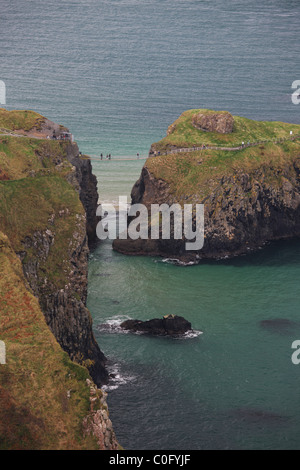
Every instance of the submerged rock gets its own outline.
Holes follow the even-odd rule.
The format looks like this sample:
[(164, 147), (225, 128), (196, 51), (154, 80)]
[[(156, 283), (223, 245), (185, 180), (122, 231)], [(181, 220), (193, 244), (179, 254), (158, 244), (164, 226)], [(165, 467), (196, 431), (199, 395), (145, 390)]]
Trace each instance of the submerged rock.
[(182, 317), (175, 315), (167, 315), (161, 319), (157, 318), (146, 321), (136, 320), (133, 319), (127, 320), (121, 323), (121, 328), (135, 332), (147, 333), (152, 335), (175, 336), (181, 335), (191, 330), (191, 323)]
[(275, 318), (273, 319), (269, 319), (263, 320), (260, 322), (260, 326), (272, 332), (282, 334), (290, 334), (294, 332), (299, 325), (295, 322), (288, 319), (280, 318)]
[(237, 418), (250, 422), (255, 423), (263, 423), (267, 424), (270, 423), (271, 425), (278, 421), (279, 422), (287, 421), (289, 417), (282, 415), (266, 410), (253, 408), (241, 408), (234, 410), (233, 415)]

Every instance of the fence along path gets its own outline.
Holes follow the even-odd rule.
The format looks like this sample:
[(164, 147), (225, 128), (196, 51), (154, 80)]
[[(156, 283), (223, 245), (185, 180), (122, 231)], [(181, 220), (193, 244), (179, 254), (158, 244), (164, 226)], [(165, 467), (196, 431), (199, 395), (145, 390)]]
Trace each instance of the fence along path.
[[(300, 134), (296, 134), (296, 135), (285, 138), (268, 140), (261, 140), (261, 141), (245, 143), (239, 146), (235, 147), (225, 147), (211, 146), (203, 145), (200, 147), (192, 146), (194, 147), (172, 149), (165, 152), (159, 154), (160, 155), (166, 155), (176, 153), (184, 153), (202, 150), (209, 149), (215, 150), (230, 151), (240, 150), (248, 147), (255, 146), (263, 144), (270, 142), (277, 143), (282, 143), (286, 141), (292, 141), (300, 139)], [(158, 153), (156, 154), (152, 153), (148, 156), (158, 156)]]

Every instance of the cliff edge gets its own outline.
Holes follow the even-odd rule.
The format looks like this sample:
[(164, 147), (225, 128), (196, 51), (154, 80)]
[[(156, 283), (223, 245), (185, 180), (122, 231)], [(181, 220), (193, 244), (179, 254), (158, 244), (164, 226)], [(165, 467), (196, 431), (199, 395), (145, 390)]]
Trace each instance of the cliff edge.
[[(88, 418), (86, 403), (90, 404), (90, 390), (85, 381), (91, 378), (98, 387), (108, 382), (108, 374), (105, 366), (106, 360), (93, 335), (91, 315), (86, 306), (89, 244), (95, 240), (96, 210), (98, 198), (96, 177), (92, 174), (91, 161), (80, 154), (77, 144), (70, 139), (68, 130), (31, 111), (8, 111), (0, 109), (0, 224), (2, 245), (17, 268), (18, 275), (15, 281), (3, 254), (1, 268), (1, 278), (9, 283), (1, 285), (0, 293), (4, 299), (0, 308), (0, 339), (8, 344), (8, 363), (1, 366), (1, 393), (8, 397), (9, 384), (20, 374), (23, 378), (18, 383), (22, 389), (28, 385), (28, 405), (33, 411), (33, 395), (46, 380), (45, 397), (52, 386), (56, 388), (56, 358), (48, 371), (47, 361), (43, 367), (43, 358), (47, 356), (50, 342), (60, 358), (57, 369), (66, 365), (65, 375), (70, 367), (78, 372), (84, 383), (84, 404), (77, 395), (77, 405), (86, 411), (80, 414), (90, 432), (97, 427), (93, 419), (104, 425), (107, 421), (110, 434), (109, 438), (98, 428), (101, 443), (96, 448), (117, 448), (108, 420), (107, 409), (104, 398), (101, 403), (105, 409), (104, 418), (100, 418), (94, 409)], [(20, 413), (27, 402), (25, 389), (24, 402), (18, 389), (7, 403), (8, 409)], [(36, 324), (37, 319), (40, 325), (43, 320), (48, 327), (43, 329), (47, 342), (37, 335), (39, 328)], [(28, 348), (29, 361), (26, 365), (22, 364), (22, 344)], [(20, 287), (25, 302), (17, 302), (18, 296), (14, 294), (14, 286)], [(44, 448), (55, 447), (48, 441), (47, 446), (37, 431), (34, 435)], [(64, 448), (73, 447), (67, 439), (63, 442), (56, 439), (56, 446)], [(61, 400), (63, 411), (68, 402), (64, 391)], [(35, 370), (35, 353), (40, 359), (40, 366)], [(79, 445), (84, 447), (89, 442), (96, 442), (93, 437)], [(28, 382), (24, 374), (32, 374), (33, 379)], [(49, 417), (41, 417), (41, 427), (47, 421)], [(32, 302), (36, 313), (31, 319)], [(75, 429), (82, 429), (82, 419)], [(31, 446), (28, 442), (24, 442), (25, 449)], [(19, 369), (13, 366), (14, 361), (18, 362)], [(70, 383), (69, 395), (74, 385)], [(11, 340), (14, 344), (10, 351)], [(35, 417), (29, 428), (34, 425)], [(10, 352), (15, 351), (12, 358)]]
[[(155, 255), (176, 258), (185, 262), (197, 262), (202, 259), (215, 259), (238, 255), (259, 247), (268, 241), (300, 236), (300, 125), (277, 122), (255, 121), (237, 116), (232, 116), (228, 113), (209, 110), (190, 110), (185, 113), (169, 127), (166, 138), (152, 145), (140, 177), (132, 189), (132, 203), (143, 203), (149, 210), (152, 204), (179, 204), (183, 208), (185, 204), (204, 204), (204, 245), (202, 249), (193, 251), (186, 251), (186, 238), (174, 239), (174, 226), (171, 226), (171, 239), (151, 240), (150, 235), (148, 240), (115, 240), (113, 244), (114, 249), (125, 254)], [(195, 219), (193, 219), (193, 229), (195, 230)]]

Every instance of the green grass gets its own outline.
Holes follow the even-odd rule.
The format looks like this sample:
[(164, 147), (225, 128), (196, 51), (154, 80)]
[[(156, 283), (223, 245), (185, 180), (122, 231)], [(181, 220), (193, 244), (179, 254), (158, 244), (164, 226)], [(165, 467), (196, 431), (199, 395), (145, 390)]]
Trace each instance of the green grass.
[[(16, 180), (0, 182), (0, 228), (9, 238), (15, 251), (23, 251), (26, 237), (33, 237), (35, 232), (43, 232), (50, 227), (55, 239), (55, 249), (51, 249), (45, 262), (40, 258), (40, 268), (46, 272), (48, 279), (54, 283), (57, 288), (62, 288), (66, 285), (71, 268), (69, 260), (72, 247), (72, 239), (74, 232), (80, 230), (77, 216), (84, 216), (84, 210), (78, 196), (71, 185), (63, 177), (56, 175), (50, 176), (41, 176)], [(33, 257), (38, 256), (37, 249), (28, 248), (26, 261)], [(49, 225), (49, 220), (55, 215), (53, 225)], [(60, 211), (64, 211), (64, 217), (59, 215)]]
[[(47, 173), (56, 171), (56, 164), (65, 160), (66, 154), (65, 148), (67, 144), (63, 142), (42, 140), (25, 138), (20, 138), (8, 136), (0, 136), (0, 180), (20, 179), (32, 174), (32, 172)], [(66, 165), (71, 169), (71, 164), (66, 162)]]
[[(79, 226), (76, 216), (85, 214), (77, 193), (72, 186), (67, 182), (66, 177), (72, 172), (72, 166), (66, 159), (66, 143), (62, 142), (5, 136), (1, 136), (0, 141), (0, 229), (8, 235), (15, 251), (23, 251), (26, 237), (31, 238), (35, 232), (44, 232), (50, 226), (49, 219), (54, 216), (54, 224), (51, 229), (55, 235), (55, 249), (50, 250), (49, 255), (44, 264), (40, 259), (41, 268), (47, 273), (48, 279), (58, 288), (63, 288), (67, 282), (68, 274), (71, 269), (69, 259), (72, 246), (71, 240), (74, 233)], [(32, 248), (28, 248), (24, 262), (28, 263), (32, 259), (39, 254)], [(64, 217), (59, 216), (60, 211), (64, 211)]]
[(8, 111), (3, 108), (0, 108), (0, 128), (6, 129), (12, 131), (16, 130), (21, 129), (25, 131), (30, 131), (34, 127), (40, 129), (42, 124), (45, 122), (45, 117), (33, 111), (29, 110), (16, 110)]
[(236, 151), (206, 150), (185, 153), (164, 155), (157, 157), (148, 158), (145, 165), (150, 172), (155, 178), (165, 180), (169, 185), (171, 193), (175, 195), (178, 202), (182, 203), (195, 200), (201, 200), (211, 193), (216, 186), (220, 183), (221, 178), (237, 174), (238, 172), (249, 173), (253, 172), (256, 168), (264, 168), (266, 178), (270, 183), (270, 179), (274, 179), (274, 168), (278, 169), (277, 180), (272, 182), (276, 184), (280, 184), (280, 174), (296, 159), (300, 157), (300, 141), (287, 141), (281, 144), (269, 143)]
[(279, 122), (257, 121), (238, 116), (234, 116), (234, 123), (233, 132), (228, 134), (222, 134), (215, 132), (206, 132), (198, 129), (193, 126), (192, 121), (193, 116), (199, 113), (213, 113), (216, 111), (201, 109), (192, 109), (184, 112), (169, 128), (172, 132), (160, 141), (152, 145), (153, 150), (164, 152), (174, 147), (181, 148), (190, 148), (194, 146), (211, 145), (222, 147), (235, 147), (240, 146), (242, 142), (256, 142), (264, 140), (284, 139), (290, 137), (290, 130), (295, 134), (300, 134), (300, 125)]

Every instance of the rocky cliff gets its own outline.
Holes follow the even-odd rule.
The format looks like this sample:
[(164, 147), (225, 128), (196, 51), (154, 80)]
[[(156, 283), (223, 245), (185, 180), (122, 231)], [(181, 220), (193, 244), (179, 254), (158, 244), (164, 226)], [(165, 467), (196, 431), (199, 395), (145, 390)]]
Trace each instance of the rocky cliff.
[[(0, 213), (1, 229), (8, 235), (13, 247), (20, 257), (28, 284), (33, 293), (38, 297), (47, 322), (61, 346), (74, 360), (87, 366), (96, 384), (100, 385), (107, 382), (108, 377), (105, 367), (105, 358), (94, 338), (90, 313), (86, 308), (89, 242), (95, 240), (96, 210), (98, 197), (96, 179), (92, 173), (90, 161), (80, 155), (77, 144), (67, 140), (58, 140), (59, 130), (68, 131), (63, 126), (59, 126), (32, 112), (10, 112), (2, 110), (1, 114), (3, 134), (1, 138), (0, 169), (2, 176), (0, 191)], [(57, 139), (48, 139), (55, 130)], [(23, 134), (19, 133), (23, 124)]]
[(106, 400), (106, 394), (97, 388), (90, 379), (87, 369), (71, 361), (66, 352), (62, 350), (46, 323), (37, 298), (28, 290), (21, 262), (12, 248), (7, 236), (0, 231), (0, 339), (5, 342), (6, 356), (5, 364), (0, 364), (0, 450), (117, 450), (119, 446), (109, 418)]
[[(80, 154), (77, 144), (68, 137), (68, 130), (31, 111), (12, 111), (0, 110), (0, 256), (1, 260), (0, 285), (0, 339), (6, 342), (7, 350), (7, 364), (1, 367), (0, 382), (1, 405), (0, 420), (0, 448), (103, 449), (115, 450), (119, 447), (109, 419), (105, 393), (96, 388), (108, 382), (108, 374), (105, 367), (106, 360), (93, 335), (91, 314), (86, 307), (89, 245), (94, 242), (97, 221), (96, 210), (98, 199), (96, 178), (93, 174), (90, 159)], [(21, 427), (22, 433), (16, 430)]]
[[(218, 127), (225, 114), (218, 119), (215, 112), (206, 114), (201, 110), (184, 113), (183, 118), (172, 125), (173, 131), (168, 133), (166, 138), (152, 146), (152, 150), (160, 150), (161, 156), (149, 158), (145, 164), (139, 179), (132, 189), (132, 203), (143, 203), (149, 210), (152, 204), (171, 204), (178, 203), (183, 208), (185, 204), (203, 204), (205, 221), (204, 230), (204, 247), (200, 250), (186, 251), (186, 238), (175, 239), (171, 230), (171, 240), (151, 240), (149, 235), (149, 240), (115, 240), (114, 249), (123, 253), (158, 255), (175, 258), (187, 262), (197, 262), (201, 259), (210, 258), (219, 258), (245, 253), (250, 249), (256, 249), (267, 241), (300, 236), (300, 142), (299, 138), (300, 126), (274, 122), (258, 122), (238, 117), (230, 119), (226, 115), (226, 122), (232, 124), (226, 133), (223, 126)], [(194, 121), (200, 118), (205, 124), (206, 129), (195, 128)], [(202, 150), (193, 151), (193, 145), (200, 145), (202, 141), (206, 143)], [(176, 153), (176, 142), (179, 147), (184, 146), (185, 150)], [(243, 138), (246, 144), (243, 148), (239, 143)], [(209, 115), (214, 118), (210, 124)]]
[(95, 175), (93, 175), (91, 162), (89, 158), (81, 155), (76, 143), (70, 143), (66, 149), (66, 158), (76, 169), (76, 179), (72, 182), (76, 187), (76, 180), (79, 186), (79, 196), (85, 210), (86, 216), (86, 231), (88, 238), (89, 245), (96, 241), (96, 226), (99, 220), (96, 214), (98, 203), (97, 180)]

